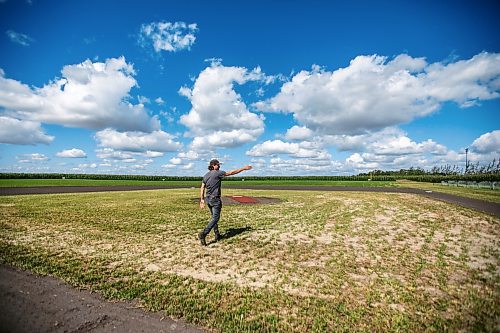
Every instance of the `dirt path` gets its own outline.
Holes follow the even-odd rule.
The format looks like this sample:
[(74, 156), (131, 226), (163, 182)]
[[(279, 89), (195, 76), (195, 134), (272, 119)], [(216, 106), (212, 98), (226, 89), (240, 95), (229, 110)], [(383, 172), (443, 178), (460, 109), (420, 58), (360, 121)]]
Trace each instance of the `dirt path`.
[(0, 332), (24, 333), (41, 332), (134, 332), (163, 332), (200, 333), (206, 331), (181, 321), (175, 321), (158, 313), (149, 312), (139, 308), (136, 304), (129, 302), (107, 302), (98, 294), (76, 289), (55, 278), (44, 276), (39, 276), (0, 264)]
[[(483, 212), (499, 217), (500, 215), (500, 204), (486, 201), (458, 196), (439, 192), (435, 192), (412, 188), (371, 187), (335, 186), (267, 186), (263, 185), (245, 186), (240, 186), (231, 185), (224, 187), (227, 189), (248, 189), (271, 190), (293, 190), (298, 191), (302, 190), (317, 191), (351, 191), (374, 192), (397, 193), (412, 193), (443, 201)], [(89, 192), (114, 191), (148, 190), (186, 188), (182, 186), (66, 186), (56, 186), (52, 187), (0, 187), (0, 195), (15, 195), (38, 194), (72, 193)]]

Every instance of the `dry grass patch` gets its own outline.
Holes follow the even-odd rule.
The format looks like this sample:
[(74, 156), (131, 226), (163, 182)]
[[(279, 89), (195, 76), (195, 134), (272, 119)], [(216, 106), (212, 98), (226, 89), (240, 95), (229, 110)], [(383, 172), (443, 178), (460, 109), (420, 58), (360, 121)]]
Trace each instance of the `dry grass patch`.
[[(200, 211), (192, 200), (195, 190), (180, 189), (155, 191), (0, 197), (2, 260), (21, 266), (53, 273), (69, 280), (108, 292), (116, 297), (133, 297), (141, 299), (148, 306), (223, 331), (339, 331), (444, 330), (497, 329), (499, 310), (499, 238), (499, 219), (467, 209), (415, 195), (343, 192), (310, 192), (226, 190), (225, 195), (239, 194), (281, 198), (282, 202), (270, 205), (229, 205), (224, 207), (219, 228), (228, 238), (201, 248), (196, 236), (209, 219), (208, 210)], [(79, 269), (52, 272), (47, 261), (53, 266), (71, 264), (95, 269), (97, 277), (90, 278)]]

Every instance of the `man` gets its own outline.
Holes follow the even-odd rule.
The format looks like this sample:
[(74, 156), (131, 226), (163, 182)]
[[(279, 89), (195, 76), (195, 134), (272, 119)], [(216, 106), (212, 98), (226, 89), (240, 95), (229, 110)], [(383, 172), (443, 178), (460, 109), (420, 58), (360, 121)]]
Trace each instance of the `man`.
[[(215, 240), (218, 241), (221, 237), (218, 228), (218, 224), (222, 207), (221, 192), (221, 180), (225, 177), (234, 175), (246, 170), (252, 169), (252, 166), (248, 165), (242, 168), (228, 172), (220, 171), (220, 164), (218, 160), (214, 159), (209, 162), (209, 172), (207, 172), (203, 178), (200, 190), (200, 209), (205, 208), (205, 201), (211, 213), (211, 219), (208, 223), (203, 231), (199, 233), (198, 237), (202, 245), (205, 246), (207, 245), (205, 238), (213, 228), (215, 235)], [(206, 189), (206, 195), (204, 194)]]

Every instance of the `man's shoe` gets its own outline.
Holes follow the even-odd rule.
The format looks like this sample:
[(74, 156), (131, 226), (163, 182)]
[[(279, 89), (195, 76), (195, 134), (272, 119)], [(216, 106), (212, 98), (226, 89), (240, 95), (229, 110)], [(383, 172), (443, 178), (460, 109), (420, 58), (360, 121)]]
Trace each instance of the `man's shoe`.
[(206, 239), (205, 241), (205, 236), (202, 231), (201, 233), (199, 233), (198, 237), (200, 241), (202, 246), (207, 246)]
[(215, 241), (217, 242), (221, 240), (222, 240), (223, 237), (219, 234), (218, 236), (216, 233), (215, 237)]

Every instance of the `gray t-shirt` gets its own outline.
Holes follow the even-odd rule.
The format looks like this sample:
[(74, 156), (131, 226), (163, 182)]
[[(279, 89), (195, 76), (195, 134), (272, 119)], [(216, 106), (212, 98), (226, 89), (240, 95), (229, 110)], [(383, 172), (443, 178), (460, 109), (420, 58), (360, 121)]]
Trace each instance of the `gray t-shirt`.
[(213, 196), (220, 197), (221, 195), (221, 181), (224, 176), (226, 173), (225, 171), (217, 170), (212, 170), (205, 174), (203, 178), (203, 183), (205, 184), (206, 190), (206, 196), (208, 197)]

